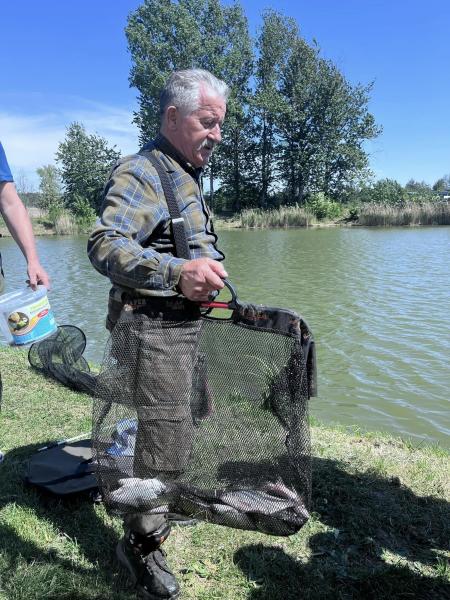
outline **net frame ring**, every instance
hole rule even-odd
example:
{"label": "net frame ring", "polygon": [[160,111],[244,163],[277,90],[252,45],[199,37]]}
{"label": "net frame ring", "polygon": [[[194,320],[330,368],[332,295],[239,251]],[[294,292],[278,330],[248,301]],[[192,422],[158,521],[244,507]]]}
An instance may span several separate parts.
{"label": "net frame ring", "polygon": [[30,346],[28,353],[28,359],[30,364],[35,368],[41,371],[48,367],[42,359],[42,352],[39,350],[52,350],[52,343],[54,350],[49,355],[58,354],[65,364],[74,364],[81,358],[86,346],[86,337],[83,331],[79,328],[73,325],[63,325],[57,327],[57,331],[44,340],[37,341]]}
{"label": "net frame ring", "polygon": [[220,294],[220,290],[211,293],[211,300],[204,302],[199,303],[201,309],[207,309],[201,314],[204,316],[208,315],[212,309],[224,309],[233,311],[238,308],[239,301],[237,295],[236,289],[227,278],[224,278],[223,281],[226,288],[230,291],[231,295],[231,300],[227,302],[217,301],[214,299]]}

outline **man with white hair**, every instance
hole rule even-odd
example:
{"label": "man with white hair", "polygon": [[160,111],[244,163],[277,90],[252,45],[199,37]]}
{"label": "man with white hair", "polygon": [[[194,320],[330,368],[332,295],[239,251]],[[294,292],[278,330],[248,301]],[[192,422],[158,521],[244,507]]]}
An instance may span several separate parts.
{"label": "man with white hair", "polygon": [[[226,272],[221,263],[224,256],[216,247],[217,240],[201,187],[201,174],[221,136],[229,90],[228,86],[209,72],[199,69],[172,72],[161,94],[161,124],[159,137],[144,146],[140,153],[120,159],[114,167],[105,189],[101,215],[88,243],[88,255],[94,267],[113,282],[108,307],[107,326],[114,338],[114,327],[121,318],[135,315],[139,318],[182,323],[178,339],[171,329],[160,328],[162,338],[144,340],[151,348],[151,362],[144,351],[139,356],[140,398],[135,400],[138,422],[134,458],[134,477],[171,477],[182,473],[190,456],[193,426],[189,403],[192,375],[197,357],[197,340],[200,329],[199,302],[209,299],[211,293],[222,288]],[[117,549],[118,559],[129,570],[141,597],[150,600],[179,598],[179,587],[160,547],[170,531],[167,515],[126,514],[124,521],[125,534]],[[187,240],[189,258],[177,256],[172,220],[160,176],[152,161],[156,158],[168,176],[177,200]],[[130,335],[123,336],[121,353],[129,356],[142,341],[142,333],[138,339]]]}

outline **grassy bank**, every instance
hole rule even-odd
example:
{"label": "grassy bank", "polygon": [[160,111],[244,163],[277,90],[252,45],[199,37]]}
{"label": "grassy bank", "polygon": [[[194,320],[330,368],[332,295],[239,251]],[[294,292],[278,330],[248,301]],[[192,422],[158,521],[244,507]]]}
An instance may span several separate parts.
{"label": "grassy bank", "polygon": [[[176,528],[166,544],[172,565],[180,579],[185,598],[194,600],[408,599],[441,599],[450,597],[449,536],[450,523],[449,454],[441,449],[428,447],[416,448],[395,438],[314,424],[312,428],[313,444],[313,512],[310,520],[300,533],[290,538],[279,538],[202,524],[192,528]],[[31,452],[48,441],[90,431],[91,398],[70,391],[35,373],[28,367],[25,350],[2,349],[0,361],[4,385],[3,405],[0,417],[0,448],[7,454],[0,468],[0,600],[130,600],[136,597],[115,561],[114,549],[121,532],[120,522],[108,516],[101,505],[96,506],[86,501],[66,503],[44,497],[21,484],[24,462]]]}
{"label": "grassy bank", "polygon": [[[216,230],[237,228],[250,229],[339,226],[373,226],[382,227],[450,225],[450,203],[431,203],[410,204],[400,207],[388,206],[377,204],[362,204],[356,207],[342,206],[332,203],[334,212],[338,212],[339,216],[327,216],[327,204],[317,207],[317,215],[311,207],[298,206],[284,206],[272,210],[249,209],[228,217],[214,215],[214,223]],[[35,235],[72,235],[89,232],[93,226],[77,223],[73,215],[66,211],[58,219],[56,225],[51,223],[42,216],[31,216],[34,231]],[[0,237],[11,237],[9,232],[0,216]],[[28,209],[32,211],[41,212],[36,209]]]}
{"label": "grassy bank", "polygon": [[240,214],[228,219],[221,218],[215,219],[215,224],[218,229],[235,228],[254,228],[258,229],[275,228],[310,227],[339,225],[352,226],[376,226],[380,227],[413,226],[450,225],[450,203],[437,203],[409,204],[401,207],[387,206],[376,204],[362,204],[356,207],[340,206],[333,202],[332,206],[333,210],[339,209],[339,217],[327,217],[326,204],[318,207],[319,211],[316,215],[312,208],[297,205],[268,210],[254,209],[244,210]]}
{"label": "grassy bank", "polygon": [[419,226],[442,225],[450,225],[450,203],[425,203],[421,205],[410,204],[403,207],[381,206],[383,205],[371,204],[363,205],[359,212],[357,224],[363,226],[380,226],[384,227],[403,226]]}
{"label": "grassy bank", "polygon": [[297,205],[295,206],[287,206],[265,211],[258,209],[251,209],[242,211],[240,215],[240,226],[243,228],[277,228],[300,227],[309,227],[317,221],[312,213],[303,207]]}
{"label": "grassy bank", "polygon": [[[80,224],[70,212],[65,210],[58,217],[55,222],[51,222],[44,212],[31,206],[28,210],[35,236],[48,235],[74,235],[91,231],[92,225]],[[0,237],[12,237],[6,226],[2,217],[0,215]]]}

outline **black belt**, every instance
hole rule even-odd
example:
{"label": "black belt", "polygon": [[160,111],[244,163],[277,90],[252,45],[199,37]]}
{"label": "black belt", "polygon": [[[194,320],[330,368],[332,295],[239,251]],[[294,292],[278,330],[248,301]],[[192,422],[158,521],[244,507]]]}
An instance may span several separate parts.
{"label": "black belt", "polygon": [[135,314],[146,314],[150,317],[156,313],[182,313],[183,318],[197,318],[201,315],[199,304],[183,297],[170,297],[166,298],[156,297],[135,297],[128,294],[124,293],[122,297],[122,301],[124,305],[129,305]]}

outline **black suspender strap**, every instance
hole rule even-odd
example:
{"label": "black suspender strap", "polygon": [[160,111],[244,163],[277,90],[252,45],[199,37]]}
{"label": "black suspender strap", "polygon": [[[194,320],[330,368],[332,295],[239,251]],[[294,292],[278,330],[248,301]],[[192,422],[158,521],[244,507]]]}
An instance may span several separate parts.
{"label": "black suspender strap", "polygon": [[150,152],[140,152],[138,153],[148,159],[153,165],[158,173],[166,200],[172,224],[172,230],[174,241],[176,257],[190,259],[191,257],[184,224],[184,219],[181,215],[172,185],[165,169],[161,162],[155,155]]}

